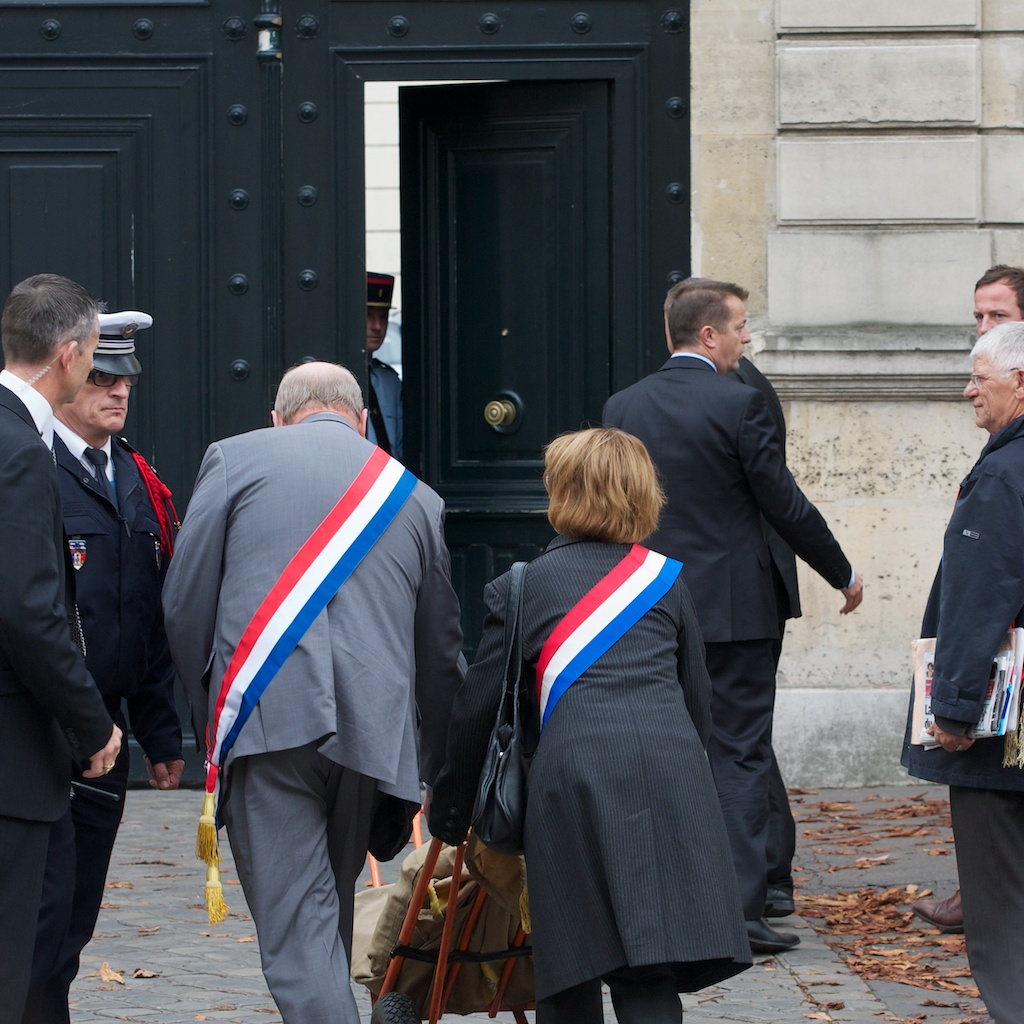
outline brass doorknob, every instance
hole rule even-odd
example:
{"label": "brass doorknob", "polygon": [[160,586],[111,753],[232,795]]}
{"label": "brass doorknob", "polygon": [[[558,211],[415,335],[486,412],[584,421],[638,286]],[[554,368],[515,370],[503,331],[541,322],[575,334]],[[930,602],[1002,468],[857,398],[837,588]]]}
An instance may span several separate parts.
{"label": "brass doorknob", "polygon": [[486,423],[493,428],[508,427],[515,422],[517,415],[517,408],[511,401],[504,399],[493,399],[486,404],[484,410],[484,418]]}

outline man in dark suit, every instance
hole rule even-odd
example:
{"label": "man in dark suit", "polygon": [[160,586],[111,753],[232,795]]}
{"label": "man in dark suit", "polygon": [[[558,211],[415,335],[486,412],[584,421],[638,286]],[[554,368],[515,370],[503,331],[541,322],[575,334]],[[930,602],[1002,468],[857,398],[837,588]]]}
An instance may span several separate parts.
{"label": "man in dark suit", "polygon": [[[153,788],[175,790],[184,765],[181,755],[181,729],[173,697],[174,672],[163,625],[161,587],[173,546],[172,510],[168,509],[169,493],[149,466],[118,433],[124,426],[132,387],[138,383],[142,368],[135,354],[135,332],[152,324],[149,314],[130,311],[100,314],[100,337],[88,381],[73,400],[56,411],[54,444],[65,524],[87,650],[86,663],[102,694],[109,714],[122,730],[128,728],[122,704],[127,701],[132,729],[144,752]],[[80,952],[91,938],[102,900],[108,865],[122,815],[129,771],[129,749],[125,744],[112,771],[91,788],[77,787],[69,810],[51,829],[30,988],[22,1024],[68,1024],[68,990],[77,972]]]}
{"label": "man in dark suit", "polygon": [[[770,918],[787,916],[795,911],[792,863],[796,848],[796,828],[785,784],[773,749],[771,755],[768,790],[769,807],[767,851],[767,891],[765,916]],[[796,560],[792,549],[767,522],[763,522],[772,562],[772,575],[779,621],[779,636],[772,648],[776,670],[780,659],[786,620],[801,616]],[[772,384],[748,358],[744,355],[732,377],[760,391],[768,404],[768,409],[780,437],[783,461],[786,461],[786,424],[782,405]]]}
{"label": "man in dark suit", "polygon": [[121,730],[114,725],[71,637],[77,620],[61,517],[60,498],[51,448],[53,408],[72,399],[87,379],[98,338],[98,305],[81,286],[57,275],[37,275],[15,286],[5,304],[0,322],[5,368],[0,374],[0,630],[0,994],[0,1024],[20,1024],[29,975],[50,824],[67,811],[73,760],[89,764],[82,775],[95,779],[113,768],[120,746]]}
{"label": "man in dark suit", "polygon": [[852,612],[862,600],[862,584],[818,511],[799,489],[785,465],[779,433],[762,394],[727,375],[737,370],[750,335],[746,325],[745,290],[737,285],[691,278],[671,288],[665,304],[666,333],[671,356],[659,371],[609,398],[604,411],[604,423],[627,430],[645,442],[659,470],[668,503],[649,546],[684,562],[683,574],[695,598],[713,686],[713,727],[709,753],[729,835],[751,945],[755,952],[779,952],[799,944],[796,934],[776,932],[765,920],[768,796],[775,683],[775,647],[779,638],[779,612],[762,518],[770,524],[803,560],[847,597],[841,612]]}

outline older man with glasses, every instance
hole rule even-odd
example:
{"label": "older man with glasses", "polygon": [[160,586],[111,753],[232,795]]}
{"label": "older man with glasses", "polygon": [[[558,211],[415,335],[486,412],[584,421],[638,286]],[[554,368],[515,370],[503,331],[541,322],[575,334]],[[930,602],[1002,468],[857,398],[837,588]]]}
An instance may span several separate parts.
{"label": "older man with glasses", "polygon": [[[174,514],[169,492],[143,458],[118,433],[124,428],[131,388],[139,382],[142,369],[135,354],[135,332],[153,325],[149,314],[129,311],[99,314],[100,337],[88,378],[74,400],[56,409],[54,450],[67,537],[86,644],[86,662],[114,722],[125,731],[125,703],[135,736],[144,751],[151,786],[163,790],[176,789],[183,769],[181,728],[173,700],[173,674],[159,596],[173,546]],[[107,867],[122,814],[129,769],[128,744],[124,744],[111,771],[100,779],[75,784],[70,811],[51,828],[29,996],[23,1024],[65,1024],[69,1021],[68,990],[78,970],[80,952],[90,940],[103,896]]]}
{"label": "older man with glasses", "polygon": [[973,368],[963,396],[973,404],[976,425],[990,436],[978,460],[964,480],[944,538],[942,558],[926,607],[921,636],[937,638],[931,695],[936,749],[923,748],[908,734],[904,762],[913,776],[949,785],[968,956],[975,982],[995,1024],[1019,1024],[1024,998],[1024,832],[1024,770],[1006,753],[1003,737],[972,738],[987,690],[993,658],[1010,626],[1024,624],[1024,372],[1024,322],[1006,322],[989,330],[972,349]]}
{"label": "older man with glasses", "polygon": [[[989,267],[975,284],[974,299],[974,317],[977,335],[981,337],[994,327],[1004,323],[1024,320],[1024,268],[1002,264]],[[952,894],[944,898],[939,895],[928,896],[914,903],[911,908],[917,916],[928,924],[948,933],[963,933],[963,919],[960,888]],[[913,773],[913,761],[925,755],[922,749],[905,742],[903,762]],[[977,375],[972,373],[971,380],[977,385]]]}

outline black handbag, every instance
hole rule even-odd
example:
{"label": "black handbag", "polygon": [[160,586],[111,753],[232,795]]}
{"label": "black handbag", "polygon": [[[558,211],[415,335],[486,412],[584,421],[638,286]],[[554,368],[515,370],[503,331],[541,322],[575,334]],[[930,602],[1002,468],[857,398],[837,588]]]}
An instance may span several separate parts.
{"label": "black handbag", "polygon": [[472,830],[486,846],[500,853],[517,854],[522,853],[522,838],[526,801],[526,779],[519,695],[522,672],[522,643],[520,623],[526,562],[515,562],[510,570],[509,591],[505,623],[504,645],[505,661],[503,693],[488,745],[472,816]]}

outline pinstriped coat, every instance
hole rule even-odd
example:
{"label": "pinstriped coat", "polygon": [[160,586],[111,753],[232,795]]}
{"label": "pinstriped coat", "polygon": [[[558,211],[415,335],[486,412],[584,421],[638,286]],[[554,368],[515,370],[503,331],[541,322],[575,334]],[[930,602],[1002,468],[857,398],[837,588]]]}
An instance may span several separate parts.
{"label": "pinstriped coat", "polygon": [[[568,689],[548,719],[531,766],[524,842],[530,895],[538,999],[622,967],[674,962],[680,991],[692,991],[734,975],[750,964],[750,952],[729,847],[704,746],[710,731],[710,688],[700,631],[689,591],[680,578],[658,604]],[[506,574],[486,587],[487,618],[478,657],[456,699],[448,740],[447,763],[436,783],[430,815],[430,831],[448,842],[459,843],[468,826],[478,780],[501,689],[503,630],[509,581]],[[611,545],[559,537],[527,569],[524,593],[523,636],[525,671],[531,685],[542,645],[566,612],[626,555],[630,545]],[[528,709],[528,724],[536,730],[536,701]]]}

